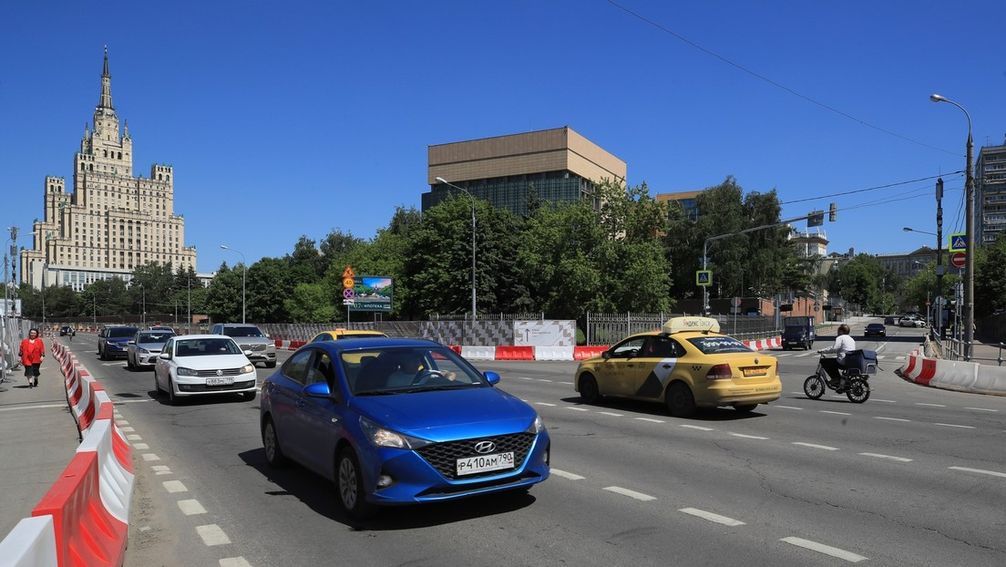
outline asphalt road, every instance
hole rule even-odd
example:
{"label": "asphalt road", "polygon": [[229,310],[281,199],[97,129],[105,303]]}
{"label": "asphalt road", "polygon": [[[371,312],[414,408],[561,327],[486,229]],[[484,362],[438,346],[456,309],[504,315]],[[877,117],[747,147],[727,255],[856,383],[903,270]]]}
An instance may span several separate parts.
{"label": "asphalt road", "polygon": [[[530,565],[836,565],[859,561],[879,565],[1006,565],[1006,399],[929,389],[902,381],[892,373],[921,339],[923,329],[890,329],[888,339],[864,341],[852,329],[860,347],[877,349],[883,371],[872,379],[872,399],[859,406],[829,392],[817,402],[804,397],[801,384],[817,365],[814,352],[778,351],[784,386],[783,398],[746,416],[729,409],[702,412],[696,419],[671,419],[660,405],[614,401],[582,406],[571,385],[576,363],[486,362],[476,366],[503,374],[502,387],[535,405],[551,432],[553,476],[525,497],[488,497],[441,505],[391,509],[364,525],[353,524],[338,511],[331,485],[300,468],[272,471],[265,464],[258,428],[258,403],[225,398],[172,407],[153,395],[152,371],[129,372],[122,363],[97,361],[94,336],[78,335],[71,348],[108,390],[134,438],[138,485],[134,501],[127,565],[404,565],[417,566]],[[822,337],[814,348],[830,346],[830,337]],[[273,371],[259,368],[260,381]]]}

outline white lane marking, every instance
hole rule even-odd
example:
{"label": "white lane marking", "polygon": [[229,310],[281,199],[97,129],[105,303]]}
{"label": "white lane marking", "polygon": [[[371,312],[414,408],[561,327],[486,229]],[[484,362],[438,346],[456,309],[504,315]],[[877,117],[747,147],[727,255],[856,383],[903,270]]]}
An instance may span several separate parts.
{"label": "white lane marking", "polygon": [[550,383],[553,382],[552,380],[548,379],[538,379],[538,381],[542,382],[546,382]]}
{"label": "white lane marking", "polygon": [[187,492],[188,490],[186,486],[180,481],[176,480],[169,481],[164,481],[162,484],[166,491],[170,493]]}
{"label": "white lane marking", "polygon": [[240,556],[239,557],[227,558],[220,559],[219,562],[220,567],[251,567],[251,564],[246,560]]}
{"label": "white lane marking", "polygon": [[857,563],[866,560],[866,557],[834,547],[819,543],[813,541],[795,537],[787,537],[779,540],[795,546],[800,547],[845,560],[850,562]]}
{"label": "white lane marking", "polygon": [[533,381],[534,379],[535,378],[521,376],[516,378],[529,381]]}
{"label": "white lane marking", "polygon": [[556,407],[556,404],[544,402],[535,402],[535,405],[538,405],[550,407]]}
{"label": "white lane marking", "polygon": [[550,470],[551,474],[554,474],[560,477],[565,478],[571,480],[582,480],[586,478],[580,475],[552,467]]}
{"label": "white lane marking", "polygon": [[161,458],[157,455],[152,453],[143,453],[142,457],[144,461],[159,461],[160,459]]}
{"label": "white lane marking", "polygon": [[985,408],[973,407],[965,407],[965,409],[976,411],[994,412],[998,412],[1000,410],[994,409]]}
{"label": "white lane marking", "polygon": [[947,468],[952,470],[956,470],[965,472],[969,472],[994,476],[999,477],[1006,478],[1006,473],[1001,472],[978,469],[964,467],[952,466]]}
{"label": "white lane marking", "polygon": [[152,402],[156,400],[151,399],[125,399],[127,400],[119,399],[114,399],[113,402],[114,405],[124,404],[131,403],[139,403]]}
{"label": "white lane marking", "polygon": [[684,424],[679,424],[679,427],[699,430],[704,431],[714,431],[714,428],[707,427],[694,425]]}
{"label": "white lane marking", "polygon": [[844,399],[847,397],[843,395],[831,395],[830,397],[833,399]]}
{"label": "white lane marking", "polygon": [[838,448],[822,445],[803,442],[793,442],[790,444],[801,446],[832,451],[837,451]]}
{"label": "white lane marking", "polygon": [[117,424],[121,426],[128,425],[129,425],[129,422],[125,420],[117,420]]}
{"label": "white lane marking", "polygon": [[611,416],[616,417],[621,417],[624,415],[618,413],[606,411],[599,411],[598,414]]}
{"label": "white lane marking", "polygon": [[591,410],[586,408],[582,408],[573,406],[567,406],[567,409],[578,411],[586,412]]}
{"label": "white lane marking", "polygon": [[815,353],[806,352],[808,353],[804,353],[796,355],[794,356],[797,358],[801,358],[810,356]]}
{"label": "white lane marking", "polygon": [[140,443],[138,442],[133,444],[133,448],[139,450],[149,450],[149,445],[145,443]]}
{"label": "white lane marking", "polygon": [[967,429],[976,429],[976,427],[974,426],[951,424],[935,422],[934,425],[948,427]]}
{"label": "white lane marking", "polygon": [[872,401],[884,403],[897,403],[896,400],[878,399],[872,399]]}
{"label": "white lane marking", "polygon": [[926,403],[922,403],[916,402],[915,405],[929,407],[937,407],[944,408],[947,406],[943,404]]}
{"label": "white lane marking", "polygon": [[651,418],[641,417],[637,417],[633,419],[654,423],[666,423],[664,422],[666,421],[657,419]]}
{"label": "white lane marking", "polygon": [[767,437],[751,435],[731,432],[729,434],[737,437],[749,439],[764,440],[770,439]]}
{"label": "white lane marking", "polygon": [[741,521],[717,514],[694,508],[683,508],[678,510],[680,512],[691,515],[716,523],[729,526],[738,526],[745,525],[745,523]]}
{"label": "white lane marking", "polygon": [[186,500],[181,500],[177,502],[177,504],[183,514],[187,516],[204,514],[208,512],[206,510],[196,499],[190,499]]}
{"label": "white lane marking", "polygon": [[891,421],[904,422],[909,422],[912,420],[901,418],[890,417],[878,416],[874,416],[875,419]]}
{"label": "white lane marking", "polygon": [[4,408],[0,408],[0,412],[13,411],[19,410],[34,409],[57,408],[65,408],[67,404],[42,404],[26,406],[12,407]]}
{"label": "white lane marking", "polygon": [[892,460],[899,462],[912,462],[913,459],[873,453],[863,452],[864,453],[859,453],[859,455],[876,458]]}
{"label": "white lane marking", "polygon": [[196,531],[203,541],[205,545],[209,546],[224,545],[229,544],[232,542],[219,526],[215,524],[208,524],[210,525],[197,526]]}
{"label": "white lane marking", "polygon": [[798,395],[805,395],[805,392],[801,391],[792,391],[791,394]]}
{"label": "white lane marking", "polygon": [[130,434],[126,436],[126,439],[130,441],[141,441],[142,439],[141,435],[135,434]]}
{"label": "white lane marking", "polygon": [[824,413],[831,414],[840,415],[851,416],[852,414],[850,413],[837,411],[825,410],[819,410],[820,413]]}
{"label": "white lane marking", "polygon": [[135,432],[135,429],[131,427],[120,427],[120,431],[124,432],[125,433],[130,433]]}
{"label": "white lane marking", "polygon": [[772,407],[795,410],[803,410],[804,408],[792,406],[782,405],[773,405]]}
{"label": "white lane marking", "polygon": [[152,465],[151,469],[157,472],[163,472],[165,471],[170,472],[170,468],[168,466],[162,465]]}
{"label": "white lane marking", "polygon": [[560,381],[559,384],[572,385],[573,385],[573,382],[565,381]]}
{"label": "white lane marking", "polygon": [[656,499],[655,497],[642,493],[616,486],[609,486],[602,489],[604,490],[623,495],[641,501],[651,501]]}

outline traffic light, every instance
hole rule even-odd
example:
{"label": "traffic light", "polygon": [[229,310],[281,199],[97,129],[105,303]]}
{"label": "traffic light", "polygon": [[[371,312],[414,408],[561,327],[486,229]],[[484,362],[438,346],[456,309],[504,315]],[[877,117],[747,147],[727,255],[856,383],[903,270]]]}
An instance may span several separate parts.
{"label": "traffic light", "polygon": [[835,222],[837,219],[837,207],[836,203],[830,203],[829,208],[829,222]]}
{"label": "traffic light", "polygon": [[813,211],[808,215],[807,222],[807,226],[810,227],[822,226],[824,221],[824,211]]}

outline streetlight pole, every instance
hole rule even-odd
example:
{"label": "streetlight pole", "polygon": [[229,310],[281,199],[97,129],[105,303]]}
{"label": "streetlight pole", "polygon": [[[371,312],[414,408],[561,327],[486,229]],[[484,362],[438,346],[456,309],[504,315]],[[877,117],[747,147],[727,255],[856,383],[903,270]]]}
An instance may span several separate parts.
{"label": "streetlight pole", "polygon": [[475,322],[477,311],[476,288],[476,205],[474,196],[466,189],[451,183],[440,177],[435,177],[436,181],[460,190],[470,198],[471,202],[472,246],[472,266],[471,289],[471,299],[472,321]]}
{"label": "streetlight pole", "polygon": [[964,107],[956,102],[938,94],[932,94],[929,99],[934,102],[945,102],[957,107],[965,114],[968,124],[968,135],[966,145],[966,181],[965,185],[966,195],[966,211],[965,215],[966,241],[964,296],[964,360],[968,362],[971,358],[974,333],[974,296],[975,238],[974,215],[975,197],[974,178],[972,168],[973,147],[972,122],[970,115]]}
{"label": "streetlight pole", "polygon": [[220,249],[227,250],[238,253],[242,259],[242,324],[246,323],[246,279],[247,265],[244,254],[238,250],[232,248],[225,244],[220,244]]}

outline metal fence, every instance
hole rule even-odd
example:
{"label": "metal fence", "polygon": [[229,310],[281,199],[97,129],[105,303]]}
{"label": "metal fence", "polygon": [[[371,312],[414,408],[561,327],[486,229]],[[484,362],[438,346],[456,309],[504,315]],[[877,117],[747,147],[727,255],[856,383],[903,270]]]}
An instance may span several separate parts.
{"label": "metal fence", "polygon": [[[614,343],[631,334],[658,329],[671,318],[684,315],[679,313],[593,313],[587,312],[583,319],[578,321],[578,325],[582,325],[586,345],[606,345]],[[747,339],[766,338],[778,335],[781,331],[775,325],[774,319],[770,317],[747,317],[724,315],[713,315],[720,323],[721,332],[739,339]]]}
{"label": "metal fence", "polygon": [[37,325],[33,321],[12,317],[1,317],[0,322],[0,383],[21,365],[18,355],[21,340],[26,337],[29,329]]}

